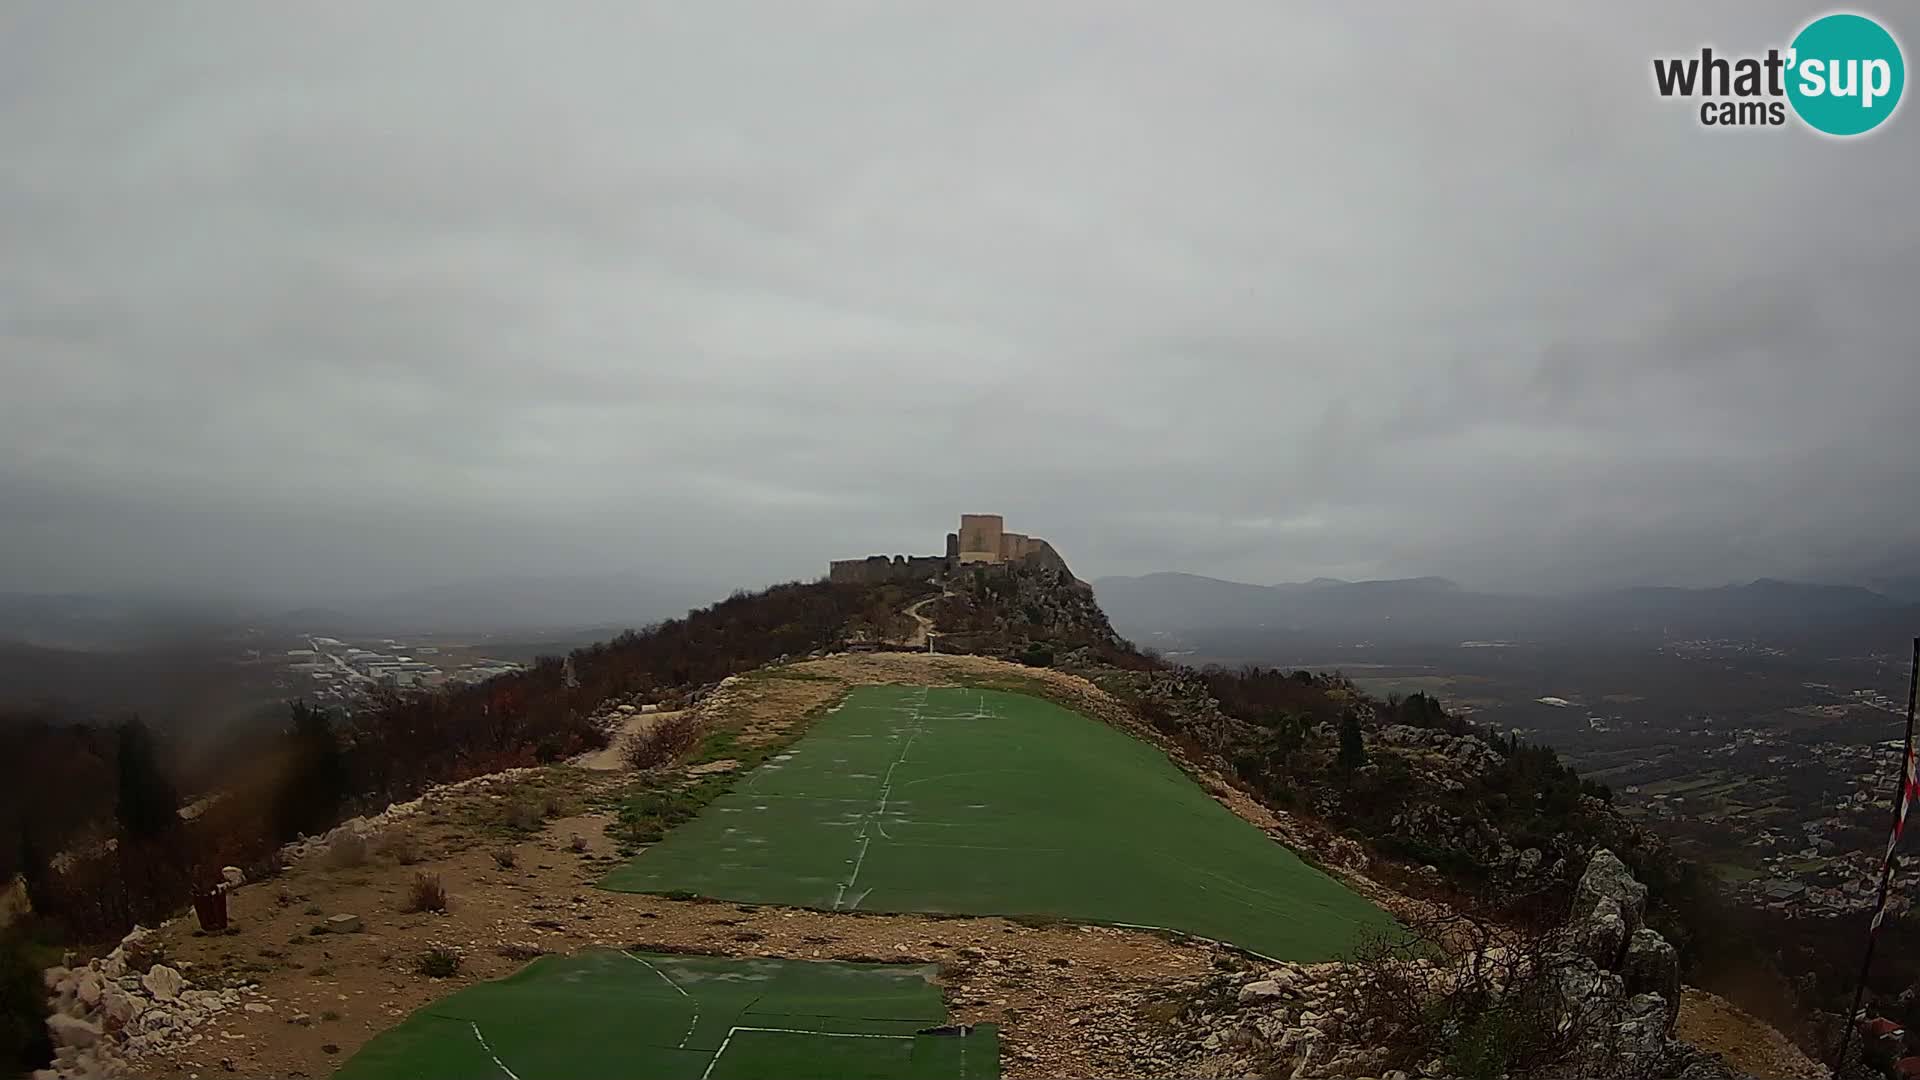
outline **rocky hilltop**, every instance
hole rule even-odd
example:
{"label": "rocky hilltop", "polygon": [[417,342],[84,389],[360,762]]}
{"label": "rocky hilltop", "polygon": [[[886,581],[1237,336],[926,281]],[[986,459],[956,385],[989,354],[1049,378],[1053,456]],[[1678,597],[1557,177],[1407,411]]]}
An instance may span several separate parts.
{"label": "rocky hilltop", "polygon": [[[526,719],[489,737],[490,768],[355,799],[363,814],[244,861],[249,883],[233,892],[238,939],[191,934],[188,917],[47,973],[60,1076],[90,1075],[131,1064],[134,1074],[187,1076],[223,1061],[242,1074],[325,1071],[368,1036],[465,979],[501,977],[537,953],[640,942],[725,955],[919,957],[944,966],[957,1017],[1002,1025],[1006,1075],[1393,1077],[1799,1078],[1822,1074],[1774,1033],[1718,1002],[1713,1015],[1736,1018],[1733,1038],[1688,1020],[1706,998],[1684,987],[1701,930],[1685,873],[1663,846],[1613,812],[1606,790],[1585,783],[1546,751],[1470,727],[1427,698],[1374,701],[1335,673],[1192,670],[1136,650],[1114,632],[1090,591],[1062,568],[1023,560],[963,568],[927,583],[782,585],[494,682],[465,698],[393,700],[335,735],[344,745],[396,738],[383,725],[430,714],[450,734],[467,708]],[[1107,928],[1023,927],[1002,920],[753,912],[676,897],[611,897],[586,888],[610,862],[676,824],[682,793],[711,790],[855,684],[890,682],[993,685],[1047,697],[1154,743],[1224,805],[1397,915],[1408,932],[1335,965],[1278,965],[1220,945]],[[832,656],[836,643],[916,621],[932,624],[926,649]],[[393,914],[424,862],[446,878],[449,898],[440,914]],[[458,978],[395,971],[420,950],[451,952]],[[640,768],[617,740],[680,733]],[[554,741],[550,712],[574,761],[538,765],[533,750]]]}
{"label": "rocky hilltop", "polygon": [[[1548,935],[1508,937],[1505,943],[1434,957],[1388,947],[1349,964],[1282,965],[1261,971],[1216,975],[1204,981],[1180,1014],[1186,1026],[1164,1046],[1182,1074],[1201,1076],[1374,1077],[1395,1080],[1483,1075],[1488,1065],[1521,1066],[1526,1076],[1547,1080],[1670,1077],[1680,1080],[1735,1080],[1751,1075],[1673,1036],[1681,1011],[1682,993],[1677,952],[1659,933],[1643,925],[1646,889],[1610,851],[1600,850],[1588,861],[1567,923]],[[1528,1025],[1557,1036],[1528,1059],[1494,1061],[1491,1045],[1472,1046],[1444,1057],[1434,1055],[1435,1026],[1479,1027],[1483,1038],[1495,1028],[1484,1017],[1495,1017],[1505,1031]],[[1790,1059],[1776,1065],[1799,1071],[1810,1066]]]}

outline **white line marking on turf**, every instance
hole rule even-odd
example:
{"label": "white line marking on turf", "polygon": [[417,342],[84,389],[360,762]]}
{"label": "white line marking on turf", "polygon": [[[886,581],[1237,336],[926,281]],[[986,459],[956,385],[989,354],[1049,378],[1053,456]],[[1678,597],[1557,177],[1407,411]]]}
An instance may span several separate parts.
{"label": "white line marking on turf", "polygon": [[657,967],[646,960],[632,953],[623,950],[622,954],[652,971],[692,1003],[694,1014],[689,1026],[678,1047],[685,1048],[699,1022],[699,1011],[698,1000]]}
{"label": "white line marking on turf", "polygon": [[[910,732],[900,754],[887,771],[875,811],[864,817],[858,838],[861,842],[861,848],[850,877],[838,887],[832,910],[840,910],[847,891],[856,884],[871,842],[867,829],[868,824],[873,824],[884,838],[891,839],[884,827],[884,818],[893,780],[894,772],[899,764],[905,761],[914,741],[922,730],[916,726]],[[913,719],[917,721],[920,717],[920,710],[926,702],[926,693],[923,689],[918,703],[913,706]]]}
{"label": "white line marking on turf", "polygon": [[[852,874],[845,880],[833,898],[833,911],[839,911],[839,906],[856,880],[860,880],[860,865],[866,862],[866,848],[874,846],[874,839],[866,833],[866,827],[863,823],[860,827],[860,856],[852,862]],[[867,890],[860,895],[863,900],[867,893],[875,890]]]}
{"label": "white line marking on turf", "polygon": [[520,1080],[517,1074],[507,1067],[494,1052],[483,1036],[476,1022],[470,1021],[470,1027],[476,1039],[494,1063],[505,1075],[513,1080]]}
{"label": "white line marking on turf", "polygon": [[715,1066],[727,1049],[734,1034],[742,1032],[759,1032],[788,1033],[824,1037],[837,1037],[904,1040],[911,1041],[915,1036],[874,1034],[866,1033],[845,1033],[810,1031],[798,1029],[740,1026],[731,1027],[702,1075],[700,1080],[708,1080]]}
{"label": "white line marking on turf", "polygon": [[1146,924],[1102,920],[1091,925],[1103,925],[1128,929],[1157,931],[1223,947],[1244,953],[1260,960],[1275,964],[1282,964],[1287,962],[1232,943],[1177,929]]}

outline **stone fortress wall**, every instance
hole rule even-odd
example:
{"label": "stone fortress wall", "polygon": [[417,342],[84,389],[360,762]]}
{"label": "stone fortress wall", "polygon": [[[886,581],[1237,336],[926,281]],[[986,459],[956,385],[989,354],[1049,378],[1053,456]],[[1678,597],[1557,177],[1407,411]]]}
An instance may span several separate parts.
{"label": "stone fortress wall", "polygon": [[863,559],[835,560],[830,563],[828,580],[837,584],[868,584],[928,580],[946,571],[949,567],[949,560],[941,556],[874,555]]}
{"label": "stone fortress wall", "polygon": [[1001,514],[962,514],[958,531],[947,534],[944,556],[874,555],[861,559],[834,560],[829,565],[828,581],[835,583],[862,584],[929,580],[963,565],[1006,563],[1021,560],[1034,560],[1065,570],[1065,562],[1045,539],[1006,531]]}

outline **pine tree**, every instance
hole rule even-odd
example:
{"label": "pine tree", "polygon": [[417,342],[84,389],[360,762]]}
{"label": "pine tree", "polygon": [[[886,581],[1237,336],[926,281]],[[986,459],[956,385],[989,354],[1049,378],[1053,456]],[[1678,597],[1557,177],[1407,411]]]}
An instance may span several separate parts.
{"label": "pine tree", "polygon": [[123,832],[129,837],[145,840],[169,834],[180,827],[178,793],[159,764],[155,742],[149,729],[136,717],[122,723],[117,730],[118,800],[116,806],[116,816]]}
{"label": "pine tree", "polygon": [[1343,771],[1350,772],[1364,765],[1367,759],[1361,730],[1357,714],[1350,710],[1342,715],[1339,727],[1339,745],[1337,764]]}

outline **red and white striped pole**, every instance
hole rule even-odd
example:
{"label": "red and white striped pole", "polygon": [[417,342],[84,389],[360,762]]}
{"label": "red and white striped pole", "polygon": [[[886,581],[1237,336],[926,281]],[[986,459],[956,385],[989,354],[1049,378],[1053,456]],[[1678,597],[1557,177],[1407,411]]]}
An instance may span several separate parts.
{"label": "red and white striped pole", "polygon": [[1886,916],[1892,883],[1896,867],[1895,855],[1903,834],[1908,811],[1920,795],[1920,782],[1917,778],[1914,736],[1916,697],[1920,697],[1920,636],[1913,641],[1913,655],[1906,720],[1905,744],[1898,783],[1894,798],[1894,816],[1889,840],[1883,862],[1883,875],[1852,1006],[1843,1020],[1842,1036],[1833,1066],[1836,1073],[1845,1066],[1845,1056],[1863,999],[1878,934]]}

